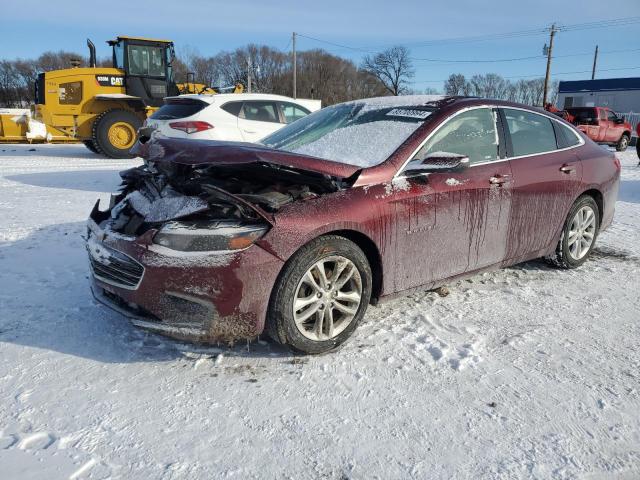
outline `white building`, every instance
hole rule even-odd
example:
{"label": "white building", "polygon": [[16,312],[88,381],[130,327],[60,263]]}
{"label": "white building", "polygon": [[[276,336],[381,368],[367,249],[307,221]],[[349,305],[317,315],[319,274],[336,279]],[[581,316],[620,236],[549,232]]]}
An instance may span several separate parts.
{"label": "white building", "polygon": [[601,79],[593,80],[567,81],[559,81],[558,107],[562,109],[570,107],[593,106],[608,107],[617,112],[624,113],[633,112],[640,113],[640,77],[634,78]]}

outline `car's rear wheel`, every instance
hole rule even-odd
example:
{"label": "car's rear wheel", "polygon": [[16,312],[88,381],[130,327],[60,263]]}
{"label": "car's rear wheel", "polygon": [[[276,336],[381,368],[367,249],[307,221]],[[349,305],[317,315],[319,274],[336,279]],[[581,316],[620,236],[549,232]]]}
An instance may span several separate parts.
{"label": "car's rear wheel", "polygon": [[636,147],[637,155],[640,161],[640,138],[639,136],[636,140]]}
{"label": "car's rear wheel", "polygon": [[583,195],[577,199],[570,211],[565,222],[559,242],[554,253],[546,258],[552,265],[562,268],[575,268],[583,264],[586,260],[594,247],[599,228],[599,209],[597,204],[591,196]]}
{"label": "car's rear wheel", "polygon": [[271,300],[267,322],[267,331],[275,340],[288,345],[298,351],[310,354],[322,353],[335,348],[344,342],[353,332],[366,311],[371,295],[371,269],[366,257],[362,250],[352,242],[340,236],[328,235],[316,239],[300,249],[286,264],[274,288]]}
{"label": "car's rear wheel", "polygon": [[627,134],[623,134],[618,142],[616,146],[616,150],[620,152],[622,152],[626,150],[630,142],[630,138]]}

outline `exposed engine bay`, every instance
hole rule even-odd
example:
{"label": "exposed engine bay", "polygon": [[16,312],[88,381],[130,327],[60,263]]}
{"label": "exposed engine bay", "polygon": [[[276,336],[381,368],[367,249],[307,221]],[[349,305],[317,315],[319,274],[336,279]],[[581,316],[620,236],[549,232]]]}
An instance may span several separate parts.
{"label": "exposed engine bay", "polygon": [[123,181],[120,194],[112,198],[110,208],[109,229],[127,235],[140,235],[149,229],[172,220],[184,219],[201,222],[228,220],[244,222],[263,221],[266,216],[295,201],[304,201],[341,188],[341,184],[328,176],[265,163],[237,165],[184,165],[171,162],[147,162],[145,165],[120,172]]}

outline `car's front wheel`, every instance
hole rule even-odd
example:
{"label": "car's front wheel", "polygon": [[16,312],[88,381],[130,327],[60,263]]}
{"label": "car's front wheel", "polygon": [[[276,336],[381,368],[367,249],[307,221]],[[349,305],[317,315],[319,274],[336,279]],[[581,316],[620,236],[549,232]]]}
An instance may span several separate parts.
{"label": "car's front wheel", "polygon": [[565,222],[561,236],[555,251],[551,255],[546,258],[552,265],[563,268],[575,268],[581,265],[586,261],[594,246],[599,229],[599,208],[593,197],[587,195],[583,195],[576,200],[569,213]]}
{"label": "car's front wheel", "polygon": [[365,313],[371,296],[371,269],[365,254],[356,244],[345,238],[333,235],[326,235],[318,238],[301,248],[286,264],[274,288],[271,300],[267,322],[267,331],[275,340],[288,345],[298,351],[310,354],[319,354],[335,348],[341,344],[350,336]]}

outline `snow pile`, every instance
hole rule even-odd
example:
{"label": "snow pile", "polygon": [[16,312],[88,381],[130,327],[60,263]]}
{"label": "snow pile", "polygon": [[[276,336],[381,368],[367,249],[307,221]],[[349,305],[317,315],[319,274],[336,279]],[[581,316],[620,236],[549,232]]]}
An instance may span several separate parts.
{"label": "snow pile", "polygon": [[[640,328],[637,315],[640,310],[640,169],[633,149],[618,155],[622,162],[622,182],[613,225],[599,236],[593,258],[576,271],[554,270],[542,262],[532,262],[450,283],[448,297],[421,290],[370,308],[351,339],[339,350],[323,356],[301,357],[266,341],[228,348],[181,343],[142,331],[118,314],[95,303],[88,288],[88,268],[85,248],[86,218],[98,195],[106,201],[121,181],[117,172],[141,161],[101,159],[80,145],[23,145],[0,145],[0,456],[0,478],[13,480],[62,478],[123,479],[300,478],[640,479]],[[407,227],[420,227],[419,218],[407,218]],[[317,446],[332,444],[331,454]]]}

